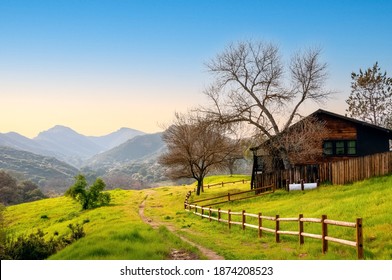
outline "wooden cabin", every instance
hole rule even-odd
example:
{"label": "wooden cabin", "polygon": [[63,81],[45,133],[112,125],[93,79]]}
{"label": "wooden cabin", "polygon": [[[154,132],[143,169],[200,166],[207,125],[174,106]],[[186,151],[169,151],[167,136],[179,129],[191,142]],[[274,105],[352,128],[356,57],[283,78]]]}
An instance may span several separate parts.
{"label": "wooden cabin", "polygon": [[[330,171],[320,170],[320,165],[323,164],[381,153],[389,152],[391,148],[392,130],[381,127],[351,118],[323,110],[319,109],[307,117],[311,117],[323,122],[326,128],[326,132],[319,149],[319,155],[312,161],[304,162],[300,160],[296,162],[292,162],[293,167],[289,170],[284,170],[282,165],[276,164],[273,172],[266,170],[265,165],[264,155],[257,153],[261,146],[253,148],[254,157],[252,177],[252,189],[273,183],[278,187],[284,187],[288,182],[292,183],[301,179],[310,182],[314,182],[322,177],[329,178],[328,176],[322,176],[321,172],[328,172]],[[293,125],[294,126],[298,125],[301,121]]]}

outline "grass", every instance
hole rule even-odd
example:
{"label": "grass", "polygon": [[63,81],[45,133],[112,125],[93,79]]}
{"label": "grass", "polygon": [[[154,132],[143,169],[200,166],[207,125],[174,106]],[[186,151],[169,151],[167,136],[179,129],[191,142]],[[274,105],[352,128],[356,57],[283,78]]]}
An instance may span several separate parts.
{"label": "grass", "polygon": [[[223,223],[211,222],[184,210],[184,199],[187,192],[195,189],[195,184],[185,186],[170,186],[138,191],[111,190],[112,202],[110,206],[84,211],[80,211],[80,205],[68,198],[62,197],[7,207],[6,216],[11,233],[15,235],[32,232],[41,227],[49,237],[56,232],[60,234],[68,234],[67,224],[83,224],[86,236],[50,258],[55,259],[167,259],[171,249],[180,249],[197,252],[195,248],[184,243],[164,227],[155,230],[142,222],[138,214],[140,203],[146,198],[145,214],[153,220],[174,228],[176,233],[217,252],[228,259],[356,259],[356,248],[329,242],[329,251],[325,254],[321,254],[321,241],[305,237],[305,245],[299,246],[297,236],[281,236],[281,242],[276,244],[274,235],[266,232],[259,240],[256,230],[250,228],[243,231],[240,226],[233,225],[231,230]],[[354,222],[357,217],[363,217],[365,259],[392,259],[392,217],[390,210],[392,206],[392,175],[341,186],[323,186],[314,190],[289,192],[279,190],[272,194],[215,206],[225,210],[240,211],[245,210],[249,213],[262,213],[269,216],[296,217],[301,213],[306,217],[320,218],[322,214],[327,214],[329,219]],[[241,182],[205,188],[205,192],[196,198],[192,195],[191,199],[201,199],[225,194],[236,191],[249,190],[249,182],[244,184]],[[354,229],[328,226],[329,234],[335,237],[354,240],[355,236]],[[250,176],[212,176],[207,178],[205,185],[223,182],[247,180]],[[321,232],[320,225],[305,223],[305,232],[316,233]],[[281,222],[281,230],[296,230],[296,223]],[[274,227],[266,222],[265,226]]]}
{"label": "grass", "polygon": [[[225,210],[240,211],[245,210],[249,213],[261,213],[266,216],[295,217],[302,213],[306,217],[320,218],[324,213],[331,219],[352,222],[358,217],[363,218],[365,259],[392,259],[392,218],[390,211],[392,204],[392,175],[343,186],[324,186],[314,190],[290,192],[279,190],[275,193],[247,200],[232,202],[214,206]],[[261,239],[257,239],[257,231],[249,228],[244,231],[238,226],[233,225],[229,232],[227,224],[212,222],[188,212],[172,210],[183,208],[183,202],[180,194],[172,193],[175,199],[168,199],[164,189],[156,189],[154,198],[148,201],[151,207],[147,208],[151,216],[159,217],[159,214],[174,217],[169,223],[174,223],[180,233],[207,247],[214,249],[229,259],[356,259],[356,248],[329,242],[329,250],[325,255],[321,253],[321,241],[307,238],[304,245],[300,246],[295,236],[281,236],[281,243],[275,243],[273,234],[265,233]],[[237,184],[212,187],[196,198],[192,195],[191,200],[223,195],[229,192],[249,189],[249,184]],[[355,241],[355,229],[329,226],[329,234],[335,237]],[[304,231],[317,234],[321,233],[321,225],[306,223]],[[296,230],[298,225],[281,222],[281,230]],[[153,207],[158,200],[160,204],[169,204],[171,206],[158,211]],[[273,228],[274,224],[265,226]],[[213,176],[210,180],[214,180]]]}
{"label": "grass", "polygon": [[106,207],[102,207],[90,210],[80,211],[80,205],[69,198],[63,197],[49,199],[7,207],[5,217],[9,224],[10,234],[16,236],[33,232],[40,228],[44,230],[48,237],[53,236],[56,232],[61,235],[68,233],[67,225],[77,223],[82,224],[86,233],[86,237],[81,239],[49,258],[51,259],[92,260],[141,259],[145,260],[154,259],[167,259],[172,249],[184,250],[197,253],[196,249],[183,242],[163,227],[158,230],[154,230],[148,225],[142,222],[138,214],[138,206],[144,198],[143,192],[133,191],[115,190],[110,192],[112,197],[112,204]]}

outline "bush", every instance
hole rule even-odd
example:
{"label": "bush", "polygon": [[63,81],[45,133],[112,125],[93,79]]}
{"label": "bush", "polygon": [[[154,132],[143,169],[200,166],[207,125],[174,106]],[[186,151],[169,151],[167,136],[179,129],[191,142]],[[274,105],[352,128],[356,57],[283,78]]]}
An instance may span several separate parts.
{"label": "bush", "polygon": [[87,182],[85,176],[80,173],[76,178],[75,184],[69,188],[65,194],[67,196],[69,196],[81,203],[83,210],[94,208],[106,205],[110,203],[111,198],[109,193],[104,193],[102,192],[106,186],[103,180],[99,178],[94,182],[94,184],[87,188]]}
{"label": "bush", "polygon": [[[36,233],[33,233],[27,236],[23,235],[14,240],[8,237],[1,245],[0,243],[1,248],[0,255],[1,259],[24,260],[42,260],[47,258],[51,255],[62,249],[66,246],[79,239],[85,236],[84,232],[83,227],[78,224],[75,225],[71,224],[67,226],[71,231],[70,237],[60,237],[56,239],[53,237],[48,240],[45,240],[45,235],[42,230],[38,229]],[[57,231],[54,236],[58,235]]]}

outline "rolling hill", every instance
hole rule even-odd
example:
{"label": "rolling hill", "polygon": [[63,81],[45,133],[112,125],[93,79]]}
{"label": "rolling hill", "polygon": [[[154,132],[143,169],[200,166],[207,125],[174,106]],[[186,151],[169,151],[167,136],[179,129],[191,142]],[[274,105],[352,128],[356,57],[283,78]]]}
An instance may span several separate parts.
{"label": "rolling hill", "polygon": [[36,154],[7,147],[0,147],[0,169],[7,171],[25,180],[30,180],[39,185],[41,189],[47,193],[55,193],[60,194],[64,192],[69,186],[72,183],[74,176],[78,174],[79,170],[72,166],[53,157],[49,157]]}
{"label": "rolling hill", "polygon": [[157,133],[153,134],[146,134],[137,136],[114,148],[110,150],[96,155],[91,158],[86,162],[85,166],[94,169],[106,169],[117,168],[136,161],[141,161],[146,160],[150,158],[155,158],[163,152],[165,148],[165,144],[162,139],[162,133]]}

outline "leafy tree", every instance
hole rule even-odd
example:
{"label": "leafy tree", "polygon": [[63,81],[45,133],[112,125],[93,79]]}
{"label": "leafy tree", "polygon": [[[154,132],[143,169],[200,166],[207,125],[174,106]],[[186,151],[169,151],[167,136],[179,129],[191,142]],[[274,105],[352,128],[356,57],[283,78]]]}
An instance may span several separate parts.
{"label": "leafy tree", "polygon": [[387,77],[387,72],[382,73],[377,61],[372,68],[369,68],[364,71],[360,68],[359,73],[352,72],[351,76],[352,80],[351,87],[351,93],[349,97],[346,101],[349,107],[346,111],[348,112],[351,117],[357,118],[375,125],[387,127],[392,129],[392,78]]}
{"label": "leafy tree", "polygon": [[163,140],[167,145],[167,152],[160,156],[159,163],[168,167],[168,176],[174,179],[189,178],[194,178],[197,182],[197,190],[196,194],[199,195],[202,189],[204,177],[213,170],[219,170],[227,167],[227,161],[236,150],[237,152],[238,142],[228,137],[224,127],[197,116],[187,115],[181,115],[177,113],[174,123],[163,133]]}
{"label": "leafy tree", "polygon": [[79,202],[82,206],[83,210],[94,208],[101,206],[108,205],[110,202],[110,194],[102,192],[106,186],[103,180],[99,178],[89,187],[88,186],[86,179],[83,174],[79,174],[76,178],[74,185],[69,188],[64,195],[69,196]]}
{"label": "leafy tree", "polygon": [[21,202],[20,195],[16,179],[15,179],[10,175],[4,171],[0,171],[0,202],[4,204],[5,205],[9,205],[16,204]]}
{"label": "leafy tree", "polygon": [[[255,129],[255,135],[264,140],[273,139],[278,146],[276,135],[286,132],[295,121],[299,113],[300,108],[305,106],[308,101],[319,103],[325,102],[332,92],[323,88],[327,77],[327,64],[320,62],[321,51],[317,49],[311,49],[294,55],[286,68],[283,63],[277,46],[262,42],[247,41],[229,45],[222,53],[218,55],[207,64],[207,68],[214,78],[210,86],[205,92],[211,104],[199,110],[207,114],[210,118],[222,123],[235,125],[240,124],[248,124]],[[286,169],[290,167],[289,153],[283,143],[277,149]],[[285,76],[286,72],[290,75]]]}

